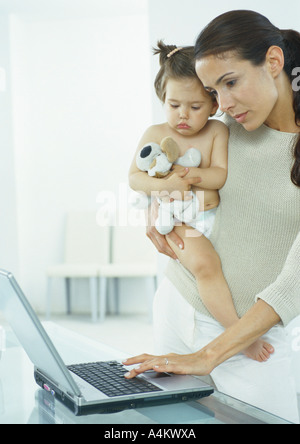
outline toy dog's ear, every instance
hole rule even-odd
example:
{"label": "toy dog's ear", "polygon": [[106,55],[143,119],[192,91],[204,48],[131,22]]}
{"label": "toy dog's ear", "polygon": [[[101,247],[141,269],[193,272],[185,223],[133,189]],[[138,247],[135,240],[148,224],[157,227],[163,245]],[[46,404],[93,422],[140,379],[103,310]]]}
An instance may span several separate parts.
{"label": "toy dog's ear", "polygon": [[180,151],[178,144],[170,137],[165,137],[161,142],[160,147],[161,145],[161,150],[165,153],[170,163],[174,163],[177,159],[179,157]]}
{"label": "toy dog's ear", "polygon": [[136,157],[136,164],[138,168],[142,171],[148,171],[151,167],[151,165],[156,156],[161,153],[161,149],[159,145],[155,143],[148,143],[139,151]]}
{"label": "toy dog's ear", "polygon": [[148,157],[151,153],[152,152],[152,148],[150,144],[145,146],[144,146],[140,152],[139,156],[143,159]]}

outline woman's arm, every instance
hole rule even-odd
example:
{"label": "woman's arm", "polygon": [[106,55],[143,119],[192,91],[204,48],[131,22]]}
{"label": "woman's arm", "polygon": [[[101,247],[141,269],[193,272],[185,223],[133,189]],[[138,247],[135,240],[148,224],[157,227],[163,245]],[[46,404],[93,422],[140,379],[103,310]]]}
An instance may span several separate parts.
{"label": "woman's arm", "polygon": [[158,371],[167,371],[181,374],[185,373],[189,374],[206,375],[223,362],[246,348],[280,322],[286,325],[300,313],[300,231],[294,242],[281,272],[275,281],[259,294],[256,297],[257,302],[244,316],[213,341],[201,350],[193,354],[187,355],[167,355],[169,362],[168,369],[164,364],[164,357],[151,357],[144,355],[129,360],[127,364],[143,363],[140,369],[132,371],[128,377],[133,377],[140,372],[153,368]]}
{"label": "woman's arm", "polygon": [[[129,365],[140,364],[140,366],[132,370],[126,374],[126,378],[132,378],[148,370],[152,369],[158,372],[168,372],[178,374],[192,374],[202,376],[208,375],[219,365],[225,361],[243,350],[252,344],[260,337],[280,322],[280,318],[274,310],[266,303],[260,299],[244,316],[208,345],[196,353],[184,355],[172,354],[161,356],[141,355],[127,360],[124,364]],[[166,357],[168,361],[166,365]]]}
{"label": "woman's arm", "polygon": [[286,326],[296,317],[300,314],[300,231],[293,243],[281,272],[275,281],[256,296],[256,300],[263,300],[272,307],[279,315],[284,326]]}

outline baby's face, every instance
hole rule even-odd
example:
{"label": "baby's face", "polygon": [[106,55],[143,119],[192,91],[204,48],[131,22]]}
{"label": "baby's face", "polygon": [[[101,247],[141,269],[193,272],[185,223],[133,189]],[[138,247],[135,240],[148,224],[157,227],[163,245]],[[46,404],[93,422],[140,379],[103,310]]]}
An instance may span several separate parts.
{"label": "baby's face", "polygon": [[217,105],[203,87],[200,81],[195,78],[184,78],[182,79],[169,79],[166,86],[166,92],[165,107],[167,120],[170,127],[179,133],[185,136],[193,136],[200,132],[207,122],[209,117],[215,113],[217,109]]}

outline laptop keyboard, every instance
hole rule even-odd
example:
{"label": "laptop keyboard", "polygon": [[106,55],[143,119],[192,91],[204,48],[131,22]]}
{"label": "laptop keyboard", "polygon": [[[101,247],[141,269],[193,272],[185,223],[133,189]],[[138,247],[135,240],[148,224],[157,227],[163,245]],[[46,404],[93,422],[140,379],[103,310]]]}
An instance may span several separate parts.
{"label": "laptop keyboard", "polygon": [[161,389],[146,380],[139,378],[128,380],[124,378],[124,374],[129,371],[123,367],[123,365],[115,361],[110,361],[108,362],[98,362],[85,364],[81,364],[68,366],[68,369],[99,390],[109,397],[121,396],[126,395],[162,391]]}

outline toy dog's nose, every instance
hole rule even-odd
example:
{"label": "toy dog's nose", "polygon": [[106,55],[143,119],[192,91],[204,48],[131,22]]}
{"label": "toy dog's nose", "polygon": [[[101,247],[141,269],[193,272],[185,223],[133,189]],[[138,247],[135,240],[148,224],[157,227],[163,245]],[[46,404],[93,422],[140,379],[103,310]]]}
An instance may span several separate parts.
{"label": "toy dog's nose", "polygon": [[145,158],[149,156],[152,151],[152,147],[149,145],[145,147],[144,147],[141,152],[140,155],[141,158]]}

